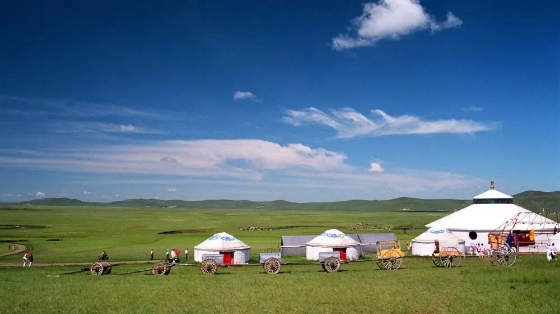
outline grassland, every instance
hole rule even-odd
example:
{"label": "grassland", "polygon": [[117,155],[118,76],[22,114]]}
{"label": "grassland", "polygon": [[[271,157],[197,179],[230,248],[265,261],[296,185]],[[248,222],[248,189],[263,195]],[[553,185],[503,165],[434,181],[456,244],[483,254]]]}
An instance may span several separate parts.
{"label": "grassland", "polygon": [[[428,258],[405,258],[402,269],[397,271],[381,271],[371,262],[344,264],[341,272],[333,274],[324,273],[319,265],[299,266],[283,266],[281,274],[275,276],[265,275],[259,266],[220,268],[216,276],[201,276],[197,267],[181,266],[174,268],[169,276],[135,275],[117,275],[128,271],[148,268],[144,265],[126,265],[114,267],[113,274],[99,277],[85,274],[59,275],[80,267],[0,267],[0,313],[152,313],[156,312],[175,313],[417,313],[560,313],[560,305],[557,294],[560,288],[560,263],[546,261],[543,255],[521,257],[512,268],[493,267],[486,259],[467,258],[459,269],[436,269]],[[34,251],[35,263],[92,262],[101,250],[107,250],[113,261],[147,259],[151,248],[155,249],[157,258],[163,258],[165,249],[193,247],[215,232],[227,231],[252,246],[253,261],[259,253],[279,246],[281,235],[316,234],[328,228],[337,228],[344,232],[382,232],[378,230],[353,230],[357,223],[368,223],[384,227],[413,226],[421,229],[408,230],[408,240],[423,231],[423,225],[441,217],[444,213],[398,212],[290,210],[212,210],[88,207],[50,207],[12,208],[0,211],[0,239],[22,239]],[[242,231],[238,229],[249,226],[266,227],[294,227],[268,231]],[[0,263],[21,262],[19,255],[0,258]],[[393,231],[404,245],[404,235],[401,231]],[[157,234],[172,230],[182,230],[180,234]]]}

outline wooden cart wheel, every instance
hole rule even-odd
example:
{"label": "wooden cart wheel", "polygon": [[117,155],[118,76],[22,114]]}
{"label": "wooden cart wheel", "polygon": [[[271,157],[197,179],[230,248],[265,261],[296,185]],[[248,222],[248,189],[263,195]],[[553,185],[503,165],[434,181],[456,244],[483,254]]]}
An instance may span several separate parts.
{"label": "wooden cart wheel", "polygon": [[514,248],[512,248],[508,250],[505,250],[503,256],[501,265],[504,266],[511,266],[516,262],[517,254],[516,249]]}
{"label": "wooden cart wheel", "polygon": [[433,256],[432,259],[433,264],[437,267],[442,267],[442,264],[439,256]]}
{"label": "wooden cart wheel", "polygon": [[90,273],[93,275],[102,275],[104,270],[103,265],[101,262],[96,262],[92,264],[90,268]]}
{"label": "wooden cart wheel", "polygon": [[449,253],[450,253],[449,256],[450,267],[458,267],[461,265],[462,255],[459,250],[455,249],[457,248],[452,248]]}
{"label": "wooden cart wheel", "polygon": [[275,258],[271,257],[267,259],[266,259],[263,266],[264,270],[267,274],[278,274],[280,270],[281,264],[279,260]]}
{"label": "wooden cart wheel", "polygon": [[209,275],[214,275],[217,271],[218,266],[216,262],[212,259],[206,259],[204,260],[203,260],[200,267],[201,271],[202,274]]}
{"label": "wooden cart wheel", "polygon": [[169,273],[168,270],[169,267],[168,266],[165,262],[157,262],[152,266],[151,273],[154,275],[166,275]]}
{"label": "wooden cart wheel", "polygon": [[112,267],[110,263],[106,262],[101,262],[101,263],[103,267],[103,274],[110,274],[112,270]]}
{"label": "wooden cart wheel", "polygon": [[384,267],[383,260],[381,259],[380,259],[376,260],[376,262],[377,266],[381,269],[385,269]]}
{"label": "wooden cart wheel", "polygon": [[383,268],[387,270],[395,270],[399,269],[402,264],[402,260],[399,253],[397,251],[389,250],[384,253],[382,257],[383,261]]}
{"label": "wooden cart wheel", "polygon": [[324,268],[326,272],[331,273],[338,272],[340,268],[340,262],[338,258],[331,256],[324,260],[323,267]]}

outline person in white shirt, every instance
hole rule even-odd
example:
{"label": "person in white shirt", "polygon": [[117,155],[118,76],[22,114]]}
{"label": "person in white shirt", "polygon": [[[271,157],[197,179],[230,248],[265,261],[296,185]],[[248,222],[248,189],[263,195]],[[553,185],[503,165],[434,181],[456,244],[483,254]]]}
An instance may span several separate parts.
{"label": "person in white shirt", "polygon": [[188,259],[188,255],[189,253],[188,248],[184,250],[186,251],[184,252],[185,254],[185,261],[189,260]]}
{"label": "person in white shirt", "polygon": [[556,248],[553,242],[552,244],[549,243],[546,248],[547,255],[547,259],[548,261],[557,260],[556,255]]}

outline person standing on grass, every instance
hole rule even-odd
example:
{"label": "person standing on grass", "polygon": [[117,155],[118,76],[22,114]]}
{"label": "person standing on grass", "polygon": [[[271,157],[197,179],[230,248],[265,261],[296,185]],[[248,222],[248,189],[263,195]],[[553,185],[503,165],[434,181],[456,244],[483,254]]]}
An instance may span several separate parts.
{"label": "person standing on grass", "polygon": [[169,260],[169,256],[170,252],[169,254],[169,249],[167,249],[166,254],[166,260]]}
{"label": "person standing on grass", "polygon": [[26,265],[27,259],[27,254],[26,252],[23,256],[23,267],[27,266]]}
{"label": "person standing on grass", "polygon": [[188,255],[189,253],[188,248],[186,248],[184,254],[185,252],[185,261],[188,261]]}
{"label": "person standing on grass", "polygon": [[154,253],[153,249],[151,249],[150,254],[150,259],[153,260],[154,258]]}

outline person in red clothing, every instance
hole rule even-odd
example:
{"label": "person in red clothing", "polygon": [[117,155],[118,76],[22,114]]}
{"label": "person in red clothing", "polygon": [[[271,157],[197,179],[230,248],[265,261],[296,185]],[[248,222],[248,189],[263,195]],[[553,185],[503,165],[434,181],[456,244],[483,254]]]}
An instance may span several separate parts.
{"label": "person in red clothing", "polygon": [[23,267],[27,266],[26,265],[26,262],[28,262],[28,266],[31,267],[33,262],[33,254],[30,252],[28,252],[24,254],[23,259]]}

